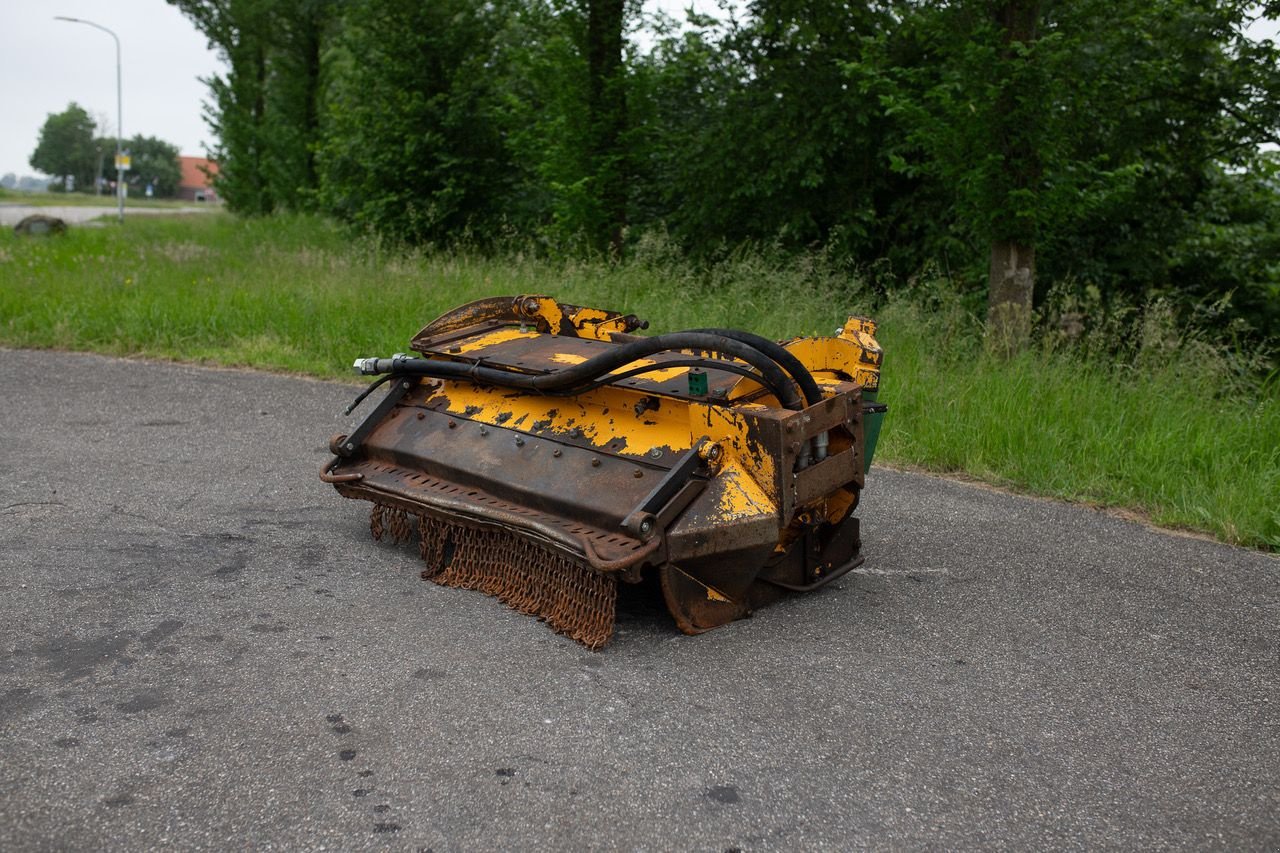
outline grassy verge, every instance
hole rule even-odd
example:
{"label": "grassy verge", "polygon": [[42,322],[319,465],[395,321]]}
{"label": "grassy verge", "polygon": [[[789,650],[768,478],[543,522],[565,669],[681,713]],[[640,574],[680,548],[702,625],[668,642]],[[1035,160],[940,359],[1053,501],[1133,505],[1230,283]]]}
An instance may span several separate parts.
{"label": "grassy verge", "polygon": [[400,351],[419,326],[449,308],[478,296],[526,292],[638,313],[657,331],[699,326],[737,326],[775,337],[831,331],[850,313],[875,313],[887,355],[882,397],[892,405],[880,451],[885,459],[945,472],[958,472],[1030,492],[1143,512],[1158,523],[1209,532],[1229,542],[1280,551],[1280,390],[1230,386],[1230,372],[1211,346],[1165,333],[1124,367],[1066,352],[1041,351],[1009,362],[987,358],[956,300],[919,290],[880,304],[818,258],[777,265],[749,255],[698,270],[668,256],[661,245],[643,246],[626,266],[548,261],[511,252],[498,259],[460,252],[404,256],[363,241],[351,242],[331,226],[309,219],[246,221],[218,216],[133,220],[125,228],[73,229],[64,239],[17,239],[9,232],[0,237],[0,343],[17,347],[51,347],[255,367],[343,378],[353,356]]}

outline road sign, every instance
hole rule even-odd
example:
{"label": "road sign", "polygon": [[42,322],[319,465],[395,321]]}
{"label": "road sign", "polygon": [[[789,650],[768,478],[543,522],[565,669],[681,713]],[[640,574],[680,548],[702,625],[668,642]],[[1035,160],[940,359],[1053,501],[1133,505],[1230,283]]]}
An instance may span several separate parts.
{"label": "road sign", "polygon": [[127,154],[118,154],[115,159],[115,165],[118,170],[129,170],[131,167],[131,156]]}

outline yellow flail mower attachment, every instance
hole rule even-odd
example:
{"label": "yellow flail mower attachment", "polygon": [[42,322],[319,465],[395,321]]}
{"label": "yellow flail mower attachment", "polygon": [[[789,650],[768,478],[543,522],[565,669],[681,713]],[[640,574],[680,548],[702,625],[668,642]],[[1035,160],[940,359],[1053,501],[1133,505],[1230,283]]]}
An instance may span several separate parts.
{"label": "yellow flail mower attachment", "polygon": [[424,327],[410,343],[416,354],[356,360],[358,372],[381,377],[347,411],[381,385],[389,390],[353,433],[335,436],[321,476],[344,496],[372,501],[371,529],[375,539],[418,540],[427,578],[445,585],[481,590],[595,650],[612,636],[617,585],[655,573],[678,628],[692,635],[723,625],[789,593],[815,590],[862,563],[857,506],[885,407],[876,401],[882,355],[872,321],[854,316],[832,337],[799,338],[781,344],[746,332],[704,329],[651,336],[636,335],[648,325],[631,315],[564,304],[540,295],[482,299],[454,310]]}

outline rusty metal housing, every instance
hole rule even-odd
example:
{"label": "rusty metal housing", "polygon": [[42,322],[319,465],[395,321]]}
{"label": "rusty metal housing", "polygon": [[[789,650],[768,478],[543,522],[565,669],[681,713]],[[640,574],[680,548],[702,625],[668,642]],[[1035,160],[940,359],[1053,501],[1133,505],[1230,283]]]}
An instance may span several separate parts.
{"label": "rusty metal housing", "polygon": [[872,321],[853,316],[833,337],[801,338],[778,344],[739,331],[707,330],[652,337],[634,334],[647,325],[631,315],[564,304],[542,295],[481,299],[444,315],[423,328],[410,343],[417,355],[357,360],[357,369],[386,383],[387,394],[352,433],[334,437],[321,477],[345,496],[372,501],[371,530],[376,538],[418,539],[427,579],[486,592],[594,649],[606,644],[612,633],[617,585],[656,571],[667,606],[681,631],[698,633],[737,619],[786,594],[815,590],[862,562],[856,509],[870,459],[867,436],[885,410],[876,400],[882,356]]}

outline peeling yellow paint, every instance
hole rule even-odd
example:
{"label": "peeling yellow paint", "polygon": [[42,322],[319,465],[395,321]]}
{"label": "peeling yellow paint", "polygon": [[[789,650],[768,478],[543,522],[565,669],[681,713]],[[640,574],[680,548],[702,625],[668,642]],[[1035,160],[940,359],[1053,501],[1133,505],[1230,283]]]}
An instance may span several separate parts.
{"label": "peeling yellow paint", "polygon": [[538,338],[540,333],[532,329],[522,331],[518,328],[503,328],[477,336],[457,345],[457,353],[466,353],[484,349],[510,340]]}
{"label": "peeling yellow paint", "polygon": [[719,489],[715,517],[723,522],[777,512],[777,504],[751,477],[735,466],[724,468],[716,479]]}
{"label": "peeling yellow paint", "polygon": [[746,471],[760,488],[771,490],[774,486],[776,463],[771,454],[761,447],[747,435],[747,419],[734,409],[711,406],[700,406],[704,410],[706,435],[714,439],[727,439],[729,460]]}
{"label": "peeling yellow paint", "polygon": [[[644,373],[644,377],[659,382],[664,381],[687,374],[689,368],[679,367],[660,368]],[[654,366],[661,363],[654,360],[645,358],[639,358],[611,372],[612,375],[629,371],[639,367]]]}
{"label": "peeling yellow paint", "polygon": [[590,328],[598,327],[602,323],[610,319],[613,313],[604,310],[584,307],[570,313],[570,318],[578,332],[586,331]]}
{"label": "peeling yellow paint", "polygon": [[[708,493],[715,500],[713,514],[724,522],[778,513],[784,497],[776,492],[789,478],[777,476],[781,460],[757,441],[754,425],[776,417],[766,398],[728,406],[664,397],[658,409],[643,409],[636,415],[636,403],[653,392],[612,384],[569,398],[513,393],[508,389],[475,386],[465,382],[444,382],[438,393],[449,414],[479,423],[557,434],[642,463],[660,458],[665,466],[703,437],[720,443],[724,451]],[[838,393],[837,376],[878,381],[878,365],[870,364],[874,342],[865,328],[854,328],[847,337],[790,341],[787,347],[815,373],[828,394]],[[460,351],[475,352],[507,341],[537,337],[540,333],[508,327],[469,338]],[[838,521],[854,502],[854,495],[844,489],[812,503],[811,510],[832,521]],[[549,357],[555,364],[581,364],[587,357],[573,352],[558,352]],[[687,373],[687,368],[666,368],[646,375],[661,380]],[[660,361],[642,358],[619,369],[660,365]],[[831,448],[837,452],[850,439],[837,435]],[[755,387],[755,383],[745,380],[737,388]],[[781,429],[789,419],[784,419],[771,429]],[[799,438],[788,431],[784,442]]]}
{"label": "peeling yellow paint", "polygon": [[438,398],[446,402],[446,413],[480,423],[531,430],[534,426],[567,436],[577,429],[579,438],[594,446],[622,456],[647,461],[655,449],[669,465],[673,455],[687,451],[703,436],[721,443],[725,450],[715,480],[719,497],[718,512],[726,519],[777,513],[778,503],[773,493],[776,461],[746,434],[748,419],[730,408],[676,400],[666,401],[658,411],[647,411],[637,418],[633,406],[644,394],[633,389],[606,386],[573,399],[511,394],[503,389],[474,386],[454,381],[443,386]]}
{"label": "peeling yellow paint", "polygon": [[557,335],[572,334],[580,337],[608,341],[612,333],[625,331],[625,317],[618,313],[595,308],[566,305],[548,297],[532,296],[517,297],[517,304],[524,306],[522,310],[528,317],[544,319],[551,334]]}
{"label": "peeling yellow paint", "polygon": [[875,325],[860,318],[852,318],[838,337],[799,338],[785,343],[786,349],[798,358],[811,372],[830,374],[837,378],[855,382],[870,390],[879,388],[879,371],[883,356],[882,350],[872,335]]}

